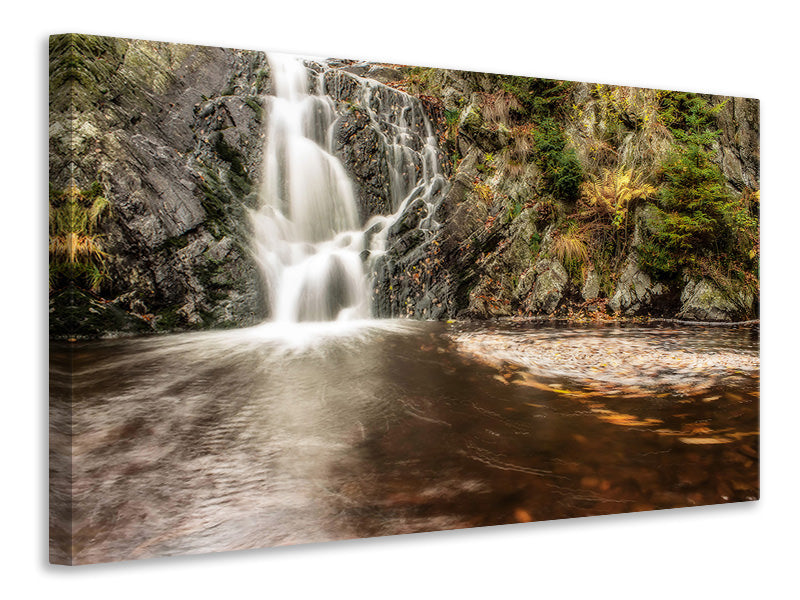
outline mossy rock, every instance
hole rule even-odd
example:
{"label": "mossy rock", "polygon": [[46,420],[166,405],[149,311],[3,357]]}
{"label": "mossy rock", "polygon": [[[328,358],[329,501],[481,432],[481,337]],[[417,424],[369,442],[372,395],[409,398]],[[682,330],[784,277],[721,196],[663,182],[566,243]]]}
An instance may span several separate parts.
{"label": "mossy rock", "polygon": [[149,323],[139,316],[131,314],[110,303],[101,301],[89,293],[73,287],[54,294],[50,299],[49,320],[49,331],[51,339],[78,338],[92,338],[115,333],[133,334],[151,332],[152,328]]}
{"label": "mossy rock", "polygon": [[754,295],[741,286],[732,285],[724,290],[707,279],[695,279],[688,282],[681,295],[681,310],[676,317],[683,319],[701,321],[731,321],[737,319],[754,317]]}

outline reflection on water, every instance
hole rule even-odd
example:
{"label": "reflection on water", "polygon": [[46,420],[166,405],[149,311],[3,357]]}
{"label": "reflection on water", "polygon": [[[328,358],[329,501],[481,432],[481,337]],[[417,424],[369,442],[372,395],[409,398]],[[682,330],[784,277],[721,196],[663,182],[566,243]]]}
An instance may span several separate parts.
{"label": "reflection on water", "polygon": [[[71,344],[74,370],[72,409],[72,549],[77,563],[238,549],[746,500],[758,498],[758,330],[751,328],[557,328],[525,325],[455,325],[401,321],[357,323],[307,324],[281,329],[275,323],[245,330]],[[51,454],[56,469],[68,435],[63,426],[70,396],[52,393],[51,421],[63,423],[51,432]],[[54,547],[67,540],[66,512],[56,499]],[[53,369],[65,362],[66,346],[51,345]]]}

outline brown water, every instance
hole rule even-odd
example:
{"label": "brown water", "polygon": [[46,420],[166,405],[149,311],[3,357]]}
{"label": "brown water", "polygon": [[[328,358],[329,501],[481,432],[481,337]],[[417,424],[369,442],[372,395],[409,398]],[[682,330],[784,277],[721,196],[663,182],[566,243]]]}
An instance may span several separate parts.
{"label": "brown water", "polygon": [[[58,487],[69,442],[69,411],[72,407],[72,507],[55,497],[51,533],[54,557],[63,559],[71,518],[73,562],[84,563],[260,547],[758,499],[758,328],[628,327],[561,328],[526,324],[482,325],[405,322],[373,323],[345,328],[332,324],[322,336],[311,324],[282,330],[270,325],[246,330],[71,344],[74,375],[72,400],[56,386],[51,395],[51,458]],[[50,346],[54,383],[68,371],[67,344]]]}

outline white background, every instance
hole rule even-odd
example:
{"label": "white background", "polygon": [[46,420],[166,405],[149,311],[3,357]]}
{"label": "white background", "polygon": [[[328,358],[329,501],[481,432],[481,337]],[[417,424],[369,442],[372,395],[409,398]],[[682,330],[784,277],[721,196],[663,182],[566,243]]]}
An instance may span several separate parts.
{"label": "white background", "polygon": [[[467,1],[327,2],[167,2],[65,2],[49,4],[29,2],[6,6],[3,17],[2,166],[3,351],[2,472],[2,588],[4,597],[100,598],[181,597],[480,597],[525,596],[642,598],[790,596],[796,592],[798,471],[795,433],[798,416],[796,338],[798,203],[798,99],[796,18],[789,14],[791,3],[752,2],[550,2],[540,7],[528,2],[485,0],[472,8]],[[76,32],[332,56],[756,97],[762,100],[762,498],[761,502],[295,547],[74,568],[47,566],[46,318],[47,34]]]}

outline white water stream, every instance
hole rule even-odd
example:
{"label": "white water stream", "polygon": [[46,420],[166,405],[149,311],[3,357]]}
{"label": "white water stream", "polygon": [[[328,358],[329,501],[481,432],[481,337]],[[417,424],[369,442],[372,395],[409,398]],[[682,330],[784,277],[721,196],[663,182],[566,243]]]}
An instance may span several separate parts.
{"label": "white water stream", "polygon": [[[435,135],[416,99],[374,81],[344,74],[358,82],[358,104],[369,115],[370,127],[380,135],[390,181],[392,214],[373,216],[365,222],[360,217],[353,183],[332,149],[337,115],[335,102],[325,93],[325,74],[329,67],[320,62],[321,72],[312,71],[301,57],[275,54],[269,56],[274,95],[270,100],[266,130],[262,208],[253,215],[256,253],[267,283],[272,321],[283,323],[364,319],[371,317],[369,265],[385,252],[389,228],[418,197],[424,199],[427,212],[419,227],[430,232],[439,225],[432,219],[446,183],[440,172]],[[414,131],[426,133],[420,144]]]}

